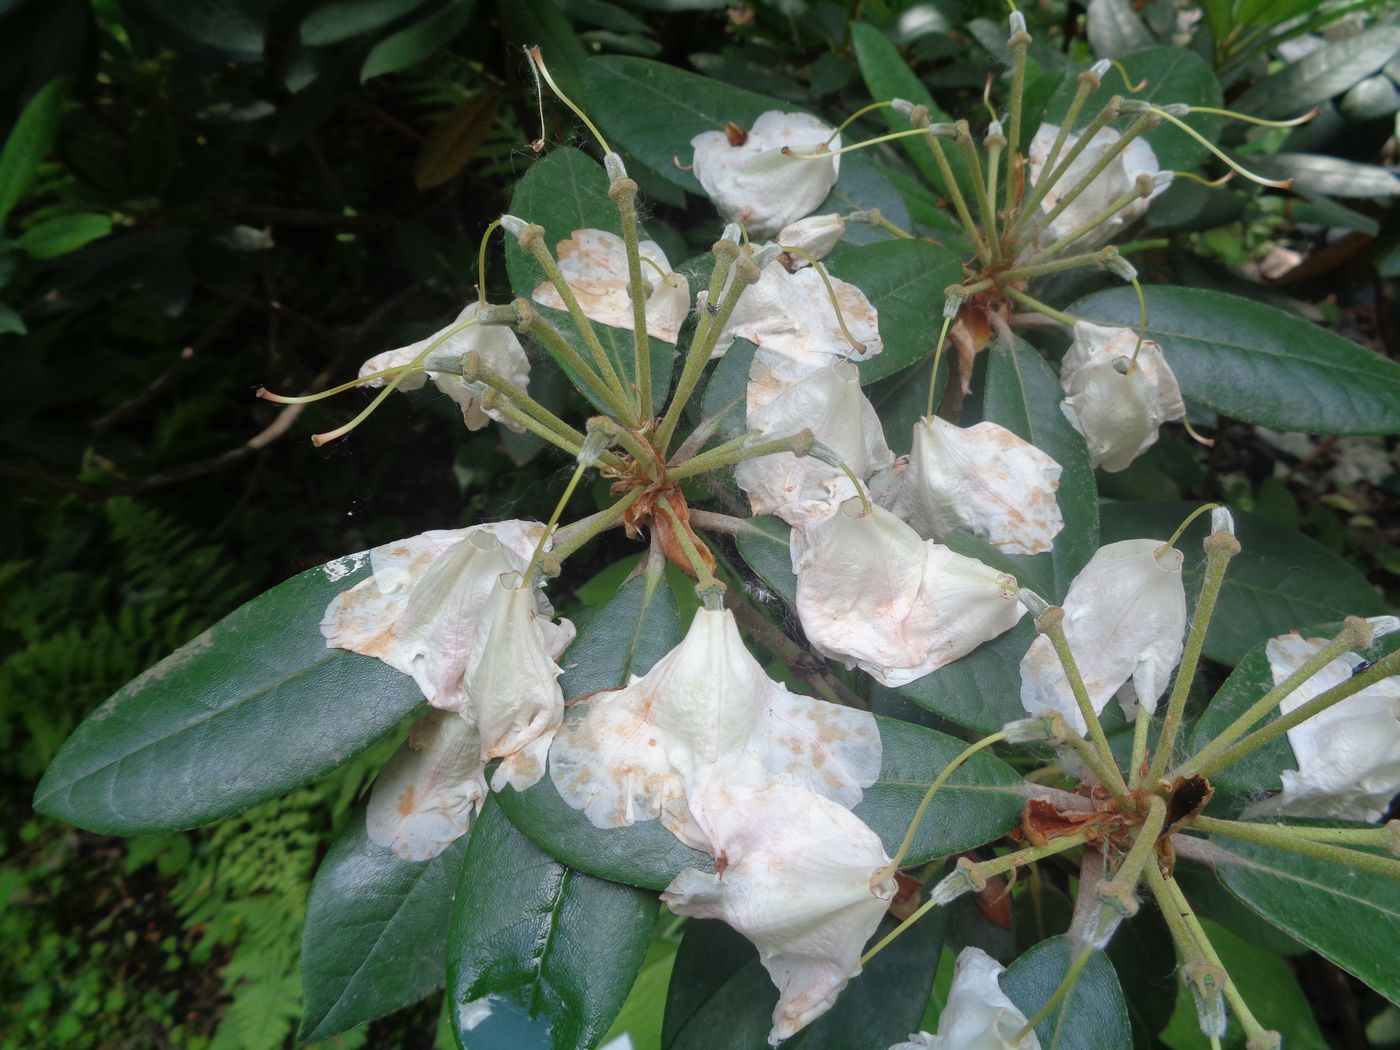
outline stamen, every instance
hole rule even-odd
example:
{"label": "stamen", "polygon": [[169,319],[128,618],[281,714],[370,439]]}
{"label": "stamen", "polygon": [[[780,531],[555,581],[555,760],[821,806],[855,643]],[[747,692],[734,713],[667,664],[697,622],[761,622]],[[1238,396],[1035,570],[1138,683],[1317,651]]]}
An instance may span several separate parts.
{"label": "stamen", "polygon": [[1173,178],[1186,178],[1208,187],[1220,187],[1235,177],[1235,172],[1231,170],[1216,179],[1207,179],[1199,174],[1183,171],[1173,171]]}
{"label": "stamen", "polygon": [[1159,115],[1186,133],[1234,171],[1255,183],[1267,187],[1288,190],[1292,188],[1293,183],[1291,179],[1273,180],[1262,177],[1250,171],[1231,158],[1226,153],[1168,110],[1160,107],[1152,106],[1151,111]]}
{"label": "stamen", "polygon": [[269,391],[264,387],[259,387],[255,394],[258,398],[275,403],[287,405],[310,403],[332,397],[344,392],[373,382],[378,379],[396,376],[412,366],[406,365],[377,371],[317,393],[308,395],[296,396],[279,395]]}
{"label": "stamen", "polygon": [[1320,109],[1316,107],[1301,116],[1285,120],[1270,120],[1223,108],[1196,106],[1191,106],[1188,112],[1226,117],[1259,126],[1273,128],[1287,128],[1296,127],[1311,121],[1319,115]]}
{"label": "stamen", "polygon": [[563,512],[587,469],[597,463],[607,443],[608,435],[604,429],[591,427],[577,456],[577,466],[535,548],[523,576],[525,582],[528,587],[534,579],[534,573]]}
{"label": "stamen", "polygon": [[544,62],[540,47],[526,47],[526,53],[532,63],[532,68],[537,71],[537,91],[541,96],[541,119],[543,127],[542,92],[539,93],[538,76],[542,75],[551,90],[585,125],[598,143],[604,154],[614,153],[597,128],[580,107],[575,104],[558,86],[550,74]]}
{"label": "stamen", "polygon": [[857,110],[849,116],[837,127],[823,144],[823,147],[827,146],[844,132],[847,127],[862,116],[877,109],[890,107],[894,106],[894,101],[875,101]]}
{"label": "stamen", "polygon": [[1212,447],[1215,443],[1214,439],[1206,437],[1195,430],[1188,418],[1183,417],[1181,421],[1188,435],[1199,444],[1207,448]]}
{"label": "stamen", "polygon": [[886,142],[904,138],[925,135],[928,129],[912,128],[901,131],[892,132],[833,150],[827,150],[824,143],[817,152],[807,153],[798,152],[789,147],[782,147],[780,153],[793,159],[806,160],[826,159],[859,150]]}
{"label": "stamen", "polygon": [[1135,273],[1131,280],[1139,305],[1139,323],[1135,348],[1129,363],[1129,372],[1135,371],[1136,361],[1144,341],[1147,318],[1145,296]]}
{"label": "stamen", "polygon": [[962,297],[950,293],[945,300],[944,317],[934,352],[927,405],[925,417],[933,416],[938,371],[948,332],[961,307]]}
{"label": "stamen", "polygon": [[1126,90],[1130,93],[1136,94],[1144,89],[1149,83],[1148,79],[1144,78],[1134,86],[1123,63],[1115,59],[1109,60],[1111,64],[1120,74]]}
{"label": "stamen", "polygon": [[664,280],[668,275],[654,260],[644,255],[640,255],[640,261],[649,266]]}
{"label": "stamen", "polygon": [[990,116],[990,120],[994,123],[998,121],[998,115],[996,110],[991,103],[990,98],[991,90],[995,79],[995,75],[989,73],[986,78],[982,98],[983,104]]}
{"label": "stamen", "polygon": [[869,348],[853,336],[847,326],[836,294],[825,266],[806,250],[792,246],[778,245],[780,252],[794,254],[806,260],[819,275],[823,282],[842,334],[845,339],[858,354],[865,354]]}

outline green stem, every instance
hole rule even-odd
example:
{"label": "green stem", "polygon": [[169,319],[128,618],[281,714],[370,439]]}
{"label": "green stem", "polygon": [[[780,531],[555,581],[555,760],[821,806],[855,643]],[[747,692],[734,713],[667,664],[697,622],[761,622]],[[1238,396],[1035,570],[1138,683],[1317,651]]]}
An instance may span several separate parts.
{"label": "green stem", "polygon": [[1073,327],[1079,319],[1069,314],[1059,311],[1015,288],[1008,286],[1003,289],[1006,295],[1014,301],[1027,308],[1050,318],[1067,327]]}
{"label": "green stem", "polygon": [[930,129],[927,113],[917,109],[915,125],[926,130],[925,137],[941,176],[947,187],[957,215],[964,231],[977,250],[977,254],[990,263],[991,259],[990,246],[984,244],[977,225],[973,220],[960,186],[952,170],[938,135]]}
{"label": "green stem", "polygon": [[1130,789],[1136,790],[1142,782],[1147,758],[1147,750],[1152,716],[1143,708],[1139,706],[1135,723],[1133,741],[1129,767],[1128,781]]}
{"label": "green stem", "polygon": [[634,374],[636,378],[640,414],[643,420],[650,418],[652,413],[652,387],[650,353],[646,317],[646,299],[642,277],[637,218],[635,203],[638,191],[636,182],[627,177],[613,181],[609,188],[609,195],[617,207],[626,251],[629,277],[629,290],[633,312]]}
{"label": "green stem", "polygon": [[580,461],[553,512],[534,550],[524,573],[523,578],[527,586],[532,582],[533,575],[546,546],[550,539],[561,515],[575,491],[589,465],[587,461]]}
{"label": "green stem", "polygon": [[[1014,168],[1016,159],[1020,156],[1021,131],[1027,54],[1031,39],[1028,33],[1021,31],[1013,34],[1009,42],[1013,59],[1013,76],[1009,104],[1008,141],[1010,150],[1006,183],[1005,202],[1006,213],[1010,215],[1014,206],[1015,174]],[[995,192],[990,192],[990,196],[995,200]]]}
{"label": "green stem", "polygon": [[1209,834],[1220,835],[1297,854],[1367,872],[1394,881],[1400,881],[1400,860],[1322,842],[1294,835],[1288,828],[1198,816],[1192,821],[1195,829]]}
{"label": "green stem", "polygon": [[1126,148],[1129,144],[1157,121],[1149,114],[1138,118],[1104,153],[1088,172],[1066,192],[1040,222],[1041,228],[1048,228],[1073,202],[1079,198],[1106,169]]}
{"label": "green stem", "polygon": [[638,488],[631,491],[611,507],[573,523],[558,531],[551,556],[561,562],[597,536],[621,523],[627,511],[643,494],[643,490]]}
{"label": "green stem", "polygon": [[1276,685],[1220,733],[1199,753],[1184,761],[1173,771],[1176,776],[1188,776],[1199,772],[1264,718],[1283,700],[1323,668],[1345,652],[1368,646],[1374,633],[1369,623],[1359,617],[1348,617],[1340,632],[1315,655],[1305,662],[1282,682]]}
{"label": "green stem", "polygon": [[748,433],[695,456],[676,467],[666,469],[667,478],[671,481],[678,481],[708,472],[725,468],[750,459],[786,452],[798,456],[805,455],[812,442],[811,432],[805,429],[794,435],[762,442],[755,442],[756,433]]}
{"label": "green stem", "polygon": [[991,262],[997,258],[996,246],[997,240],[995,211],[989,198],[978,150],[972,138],[966,121],[958,121],[957,143],[967,158],[970,171],[970,176],[981,222],[983,242],[987,247]]}
{"label": "green stem", "polygon": [[1161,778],[1172,758],[1177,734],[1181,725],[1188,694],[1199,663],[1208,629],[1213,616],[1229,562],[1240,550],[1240,544],[1229,531],[1210,533],[1204,543],[1206,558],[1205,575],[1172,691],[1165,712],[1163,727],[1144,782],[1151,785]]}
{"label": "green stem", "polygon": [[488,388],[481,399],[484,410],[500,413],[529,432],[549,443],[564,450],[572,456],[577,456],[582,448],[582,442],[575,442],[542,423],[518,407],[499,391]]}
{"label": "green stem", "polygon": [[[1059,180],[1082,152],[1086,149],[1095,134],[1119,116],[1123,102],[1123,97],[1115,94],[1079,136],[1062,161],[1051,172],[1049,160],[1042,169],[1041,175],[1008,232],[1007,238],[1011,239],[1035,213],[1044,197]],[[1061,138],[1065,136],[1070,125],[1067,120],[1061,131]]]}
{"label": "green stem", "polygon": [[1030,265],[1053,257],[1069,245],[1090,233],[1136,201],[1143,198],[1143,194],[1136,188],[1130,193],[1124,194],[1103,211],[1052,244],[1036,253],[1026,260],[1026,264]]}
{"label": "green stem", "polygon": [[1223,988],[1230,983],[1228,973],[1210,960],[1166,885],[1166,879],[1155,866],[1145,872],[1145,880],[1157,904],[1158,908],[1181,955],[1180,977],[1194,998],[1201,1030],[1213,1037],[1212,1029],[1223,1030],[1226,1023],[1223,1001]]}
{"label": "green stem", "polygon": [[1108,248],[1089,253],[1071,256],[1061,259],[1030,265],[1017,266],[1001,272],[999,276],[1004,280],[1018,280],[1047,275],[1074,269],[1095,266],[1101,266],[1116,253],[1116,249]]}
{"label": "green stem", "polygon": [[705,339],[710,326],[730,270],[739,253],[739,247],[737,243],[726,238],[722,238],[712,246],[712,254],[715,260],[706,299],[706,308],[700,311],[700,317],[693,335],[691,345],[692,350]]}
{"label": "green stem", "polygon": [[932,417],[934,410],[939,366],[950,326],[956,314],[945,314],[934,352],[929,387],[927,407],[925,417]]}
{"label": "green stem", "polygon": [[666,498],[662,496],[657,504],[671,521],[674,533],[697,577],[696,588],[698,592],[723,590],[723,585],[717,581],[692,540],[689,533]]}
{"label": "green stem", "polygon": [[1400,820],[1393,819],[1378,827],[1356,828],[1341,828],[1305,825],[1252,825],[1269,829],[1297,839],[1320,842],[1385,849],[1393,855],[1400,855]]}
{"label": "green stem", "polygon": [[496,390],[532,417],[561,436],[581,446],[584,440],[584,434],[568,424],[535,400],[508,379],[485,365],[477,352],[472,351],[463,356],[461,365],[463,379],[470,384],[481,383]]}
{"label": "green stem", "polygon": [[600,403],[620,418],[624,418],[630,409],[625,400],[618,395],[553,325],[548,322],[528,301],[522,298],[514,302],[521,319],[519,330],[523,332],[536,333],[547,350],[567,371],[572,371]]}

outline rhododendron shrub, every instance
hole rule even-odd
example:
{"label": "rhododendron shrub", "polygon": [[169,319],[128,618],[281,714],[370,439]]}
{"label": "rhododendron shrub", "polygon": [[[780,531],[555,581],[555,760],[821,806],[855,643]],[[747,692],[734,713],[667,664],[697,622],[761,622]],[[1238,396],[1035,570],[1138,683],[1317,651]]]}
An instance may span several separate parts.
{"label": "rhododendron shrub", "polygon": [[[633,58],[592,58],[572,99],[531,51],[546,106],[568,105],[598,148],[545,147],[481,242],[482,258],[502,247],[512,295],[491,295],[486,277],[455,320],[416,343],[376,355],[344,387],[379,391],[355,419],[315,440],[369,441],[373,408],[394,391],[447,394],[473,431],[497,424],[565,468],[563,494],[501,522],[454,522],[313,568],[256,599],[125,687],[72,734],[38,789],[38,808],[100,832],[133,834],[193,827],[278,796],[390,737],[400,742],[314,883],[305,940],[305,1038],[317,1041],[416,1001],[427,984],[446,981],[450,1022],[462,1047],[597,1047],[621,1012],[653,946],[679,938],[661,1045],[1000,1048],[1152,1045],[1173,1007],[1150,1000],[1173,981],[1207,1044],[1238,1037],[1252,1050],[1289,1042],[1211,932],[1264,920],[1390,999],[1400,1001],[1400,825],[1386,820],[1400,782],[1400,635],[1362,579],[1311,541],[1220,505],[1108,501],[1099,492],[1164,441],[1207,443],[1219,417],[1316,432],[1386,433],[1400,418],[1400,367],[1285,312],[1215,291],[1145,284],[1125,242],[1177,179],[1218,161],[1249,174],[1220,146],[1220,85],[1194,52],[1151,49],[1063,74],[1052,91],[1021,14],[1012,14],[991,120],[943,114],[880,30],[853,22],[851,43],[874,100],[848,120]],[[631,170],[694,195],[693,229],[649,231]],[[631,545],[635,551],[584,589],[576,565]],[[1125,925],[1142,931],[1133,953],[1117,949]]]}

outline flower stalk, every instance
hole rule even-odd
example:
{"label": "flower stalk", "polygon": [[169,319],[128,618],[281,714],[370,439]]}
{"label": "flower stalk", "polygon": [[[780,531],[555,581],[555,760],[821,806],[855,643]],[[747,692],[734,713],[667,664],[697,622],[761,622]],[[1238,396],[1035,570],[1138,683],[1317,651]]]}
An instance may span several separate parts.
{"label": "flower stalk", "polygon": [[755,441],[757,434],[750,432],[689,459],[678,466],[666,469],[667,478],[672,481],[678,481],[731,466],[747,460],[780,453],[787,452],[799,457],[807,454],[813,443],[811,430],[804,429],[795,435],[764,441]]}
{"label": "flower stalk", "polygon": [[[633,315],[634,366],[639,414],[642,419],[650,418],[652,411],[652,387],[650,353],[646,317],[646,296],[642,278],[636,207],[638,188],[636,182],[625,176],[625,171],[620,177],[612,179],[609,189],[609,196],[617,207],[627,258],[630,297]],[[618,170],[622,171],[620,158],[616,163]]]}
{"label": "flower stalk", "polygon": [[[1195,818],[1194,825],[1197,830],[1269,847],[1367,872],[1400,883],[1400,860],[1392,859],[1299,835],[1292,834],[1295,829],[1282,825],[1268,825],[1206,817],[1202,815]],[[1384,828],[1374,829],[1377,845],[1388,845],[1384,838],[1395,838]]]}

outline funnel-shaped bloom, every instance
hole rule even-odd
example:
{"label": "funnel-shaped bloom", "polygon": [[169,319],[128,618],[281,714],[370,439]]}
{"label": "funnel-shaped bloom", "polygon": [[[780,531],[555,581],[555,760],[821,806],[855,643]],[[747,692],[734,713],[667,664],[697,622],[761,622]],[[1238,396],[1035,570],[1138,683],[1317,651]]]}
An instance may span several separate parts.
{"label": "funnel-shaped bloom", "polygon": [[571,623],[555,624],[539,613],[535,593],[514,572],[498,576],[482,613],[464,675],[467,708],[476,715],[483,759],[503,758],[491,781],[498,791],[506,782],[519,791],[531,786],[543,776],[547,752],[563,716],[564,700],[557,678],[563,672],[554,659],[571,643],[574,633]]}
{"label": "funnel-shaped bloom", "polygon": [[957,957],[954,977],[945,1006],[940,1014],[937,1034],[919,1033],[906,1042],[895,1045],[889,1050],[1040,1050],[1041,1044],[1033,1030],[1018,1042],[1015,1037],[1027,1023],[1027,1018],[1002,990],[999,981],[1005,969],[980,948],[966,947]]}
{"label": "funnel-shaped bloom", "polygon": [[769,111],[759,116],[747,130],[731,123],[722,131],[708,131],[692,137],[694,175],[725,220],[745,224],[751,237],[765,238],[814,211],[825,199],[838,178],[840,156],[800,159],[783,153],[784,147],[800,155],[840,149],[840,135],[827,144],[833,129],[807,114]]}
{"label": "funnel-shaped bloom", "polygon": [[[428,355],[429,359],[444,358],[459,358],[472,351],[478,354],[484,364],[522,389],[528,384],[530,366],[522,346],[512,329],[502,325],[473,325],[449,337]],[[518,433],[524,428],[496,412],[483,409],[479,395],[459,374],[430,370],[405,377],[396,388],[405,391],[419,389],[429,380],[461,407],[464,421],[470,430],[482,429],[492,418]],[[360,369],[360,376],[406,366],[415,361],[424,350],[446,332],[474,317],[481,307],[474,301],[467,306],[451,325],[425,339],[404,347],[379,354],[366,361]],[[363,384],[369,387],[383,387],[393,377],[383,377]]]}
{"label": "funnel-shaped bloom", "polygon": [[[557,248],[559,268],[587,318],[607,326],[632,330],[634,325],[625,241],[614,233],[596,229],[573,230],[573,237],[560,242]],[[674,344],[690,308],[689,284],[685,277],[673,272],[662,249],[651,240],[639,242],[639,254],[655,266],[642,262],[642,281],[647,294],[645,310],[648,334],[657,339]],[[554,285],[544,281],[533,291],[532,299],[550,308],[562,311],[566,307]]]}
{"label": "funnel-shaped bloom", "polygon": [[[1157,157],[1149,144],[1140,137],[1130,142],[1065,210],[1042,232],[1042,241],[1047,244],[1055,242],[1084,226],[1134,190],[1139,175],[1156,176],[1159,170]],[[1088,145],[1044,196],[1041,208],[1047,214],[1094,168],[1119,140],[1120,134],[1111,128],[1103,128],[1096,133]],[[1164,182],[1147,197],[1139,197],[1075,243],[1076,250],[1087,250],[1110,241],[1115,233],[1141,217],[1147,210],[1150,200],[1167,188]],[[1028,152],[1030,180],[1033,185],[1049,174],[1044,171],[1049,152],[1061,129],[1056,125],[1042,124],[1031,141]],[[1056,167],[1082,136],[1072,133],[1067,136],[1056,162]]]}
{"label": "funnel-shaped bloom", "polygon": [[[1095,712],[1099,713],[1116,692],[1125,714],[1132,718],[1139,703],[1150,715],[1182,656],[1186,619],[1181,552],[1156,539],[1118,541],[1100,548],[1073,581],[1063,603],[1065,635]],[[1088,731],[1062,666],[1047,636],[1038,637],[1021,661],[1021,701],[1031,715],[1058,711],[1080,735]]]}
{"label": "funnel-shaped bloom", "polygon": [[1074,340],[1061,363],[1061,384],[1066,396],[1060,407],[1072,426],[1085,437],[1093,465],[1111,473],[1126,469],[1136,457],[1157,441],[1160,424],[1186,415],[1177,381],[1156,343],[1145,339],[1134,363],[1130,365],[1137,337],[1134,329],[1080,322],[1074,325]]}
{"label": "funnel-shaped bloom", "polygon": [[[883,350],[875,307],[859,288],[828,274],[836,304],[840,307],[840,319],[821,273],[809,266],[790,273],[778,260],[763,268],[759,281],[744,291],[715,346],[713,357],[721,356],[738,336],[759,345],[759,354],[777,378],[787,382],[842,359],[868,360]],[[700,310],[707,307],[706,291],[696,297]],[[842,330],[840,320],[859,345],[853,344]]]}
{"label": "funnel-shaped bloom", "polygon": [[[1287,815],[1379,821],[1400,789],[1400,677],[1389,677],[1374,684],[1288,730],[1288,737],[1299,769],[1282,771],[1283,793],[1267,807]],[[1325,639],[1303,637],[1295,633],[1272,638],[1265,648],[1275,686],[1283,681],[1326,646]],[[1281,712],[1290,713],[1317,695],[1346,681],[1363,661],[1356,653],[1343,653],[1279,703]]]}
{"label": "funnel-shaped bloom", "polygon": [[848,981],[860,972],[861,950],[878,925],[894,893],[894,879],[871,888],[871,880],[889,860],[877,835],[843,807],[800,787],[781,785],[758,787],[712,780],[696,792],[691,804],[715,862],[715,874],[685,868],[672,882],[661,898],[675,914],[720,919],[752,941],[780,993],[768,1042],[774,1046],[829,1010]]}
{"label": "funnel-shaped bloom", "polygon": [[1036,554],[1050,550],[1064,523],[1055,496],[1062,468],[1052,457],[999,424],[988,421],[964,429],[937,416],[924,418],[914,425],[912,452],[903,496],[910,515],[909,522],[922,536],[939,539],[956,529],[968,531],[1009,554]]}
{"label": "funnel-shaped bloom", "polygon": [[[864,479],[891,466],[895,458],[886,443],[878,415],[861,388],[857,369],[847,361],[824,367],[795,382],[777,385],[778,392],[769,401],[762,400],[773,387],[766,362],[756,358],[750,372],[760,378],[750,385],[747,424],[771,439],[794,434],[806,428],[850,467],[857,478]],[[798,457],[786,452],[743,461],[736,469],[736,482],[749,496],[754,515],[775,514],[792,526],[827,517],[845,500],[857,494],[843,470],[813,456]]]}
{"label": "funnel-shaped bloom", "polygon": [[[784,227],[776,237],[777,244],[784,248],[796,248],[817,259],[825,257],[840,241],[844,235],[846,227],[843,219],[837,212],[832,214],[808,216]],[[789,263],[793,270],[809,265],[808,259],[794,253]]]}
{"label": "funnel-shaped bloom", "polygon": [[731,612],[700,609],[683,641],[642,676],[623,688],[595,693],[570,706],[550,754],[550,774],[561,796],[598,827],[619,827],[659,816],[664,825],[689,845],[704,848],[686,800],[697,778],[720,762],[747,764],[763,771],[764,779],[798,784],[852,807],[879,773],[881,746],[875,722],[870,714],[794,694],[770,679],[742,643]]}
{"label": "funnel-shaped bloom", "polygon": [[371,841],[386,847],[405,860],[416,862],[430,860],[467,831],[487,792],[478,734],[470,722],[455,713],[433,709],[412,727],[408,739],[382,769],[372,789],[366,815],[366,830]]}
{"label": "funnel-shaped bloom", "polygon": [[[515,520],[457,530],[432,531],[375,548],[370,553],[373,575],[331,601],[320,626],[328,645],[372,656],[413,677],[430,704],[447,710],[465,711],[464,678],[483,624],[490,619],[489,604],[506,596],[496,583],[502,574],[523,572],[544,529],[541,524]],[[557,657],[573,638],[573,626],[563,620],[551,639],[551,657]]]}
{"label": "funnel-shaped bloom", "polygon": [[867,512],[855,498],[825,520],[793,532],[793,562],[797,577],[796,608],[808,639],[819,652],[865,670],[886,686],[898,687],[940,668],[1014,626],[1024,611],[1017,600],[1015,579],[939,544],[921,539],[914,530],[877,504]]}

